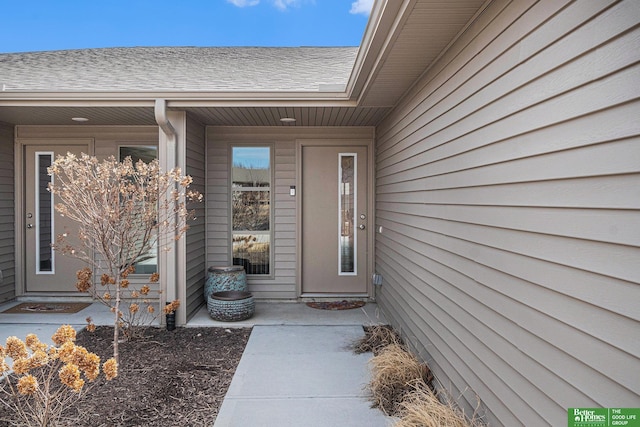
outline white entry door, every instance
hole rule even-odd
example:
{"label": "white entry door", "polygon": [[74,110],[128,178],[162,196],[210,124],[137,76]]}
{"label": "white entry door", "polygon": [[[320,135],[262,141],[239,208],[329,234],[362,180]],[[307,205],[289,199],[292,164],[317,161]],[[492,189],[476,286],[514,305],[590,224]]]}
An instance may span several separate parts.
{"label": "white entry door", "polygon": [[59,154],[64,156],[68,151],[78,155],[82,152],[88,153],[88,145],[24,145],[24,212],[25,292],[51,293],[53,294],[75,292],[76,272],[85,266],[81,261],[61,254],[53,250],[51,246],[57,236],[63,233],[74,233],[77,228],[75,223],[60,215],[54,210],[54,204],[57,202],[47,188],[52,178],[55,184],[55,177],[48,176],[47,169]]}
{"label": "white entry door", "polygon": [[351,295],[366,295],[368,290],[367,271],[368,226],[369,222],[367,176],[367,146],[303,146],[301,159],[302,183],[302,275],[302,294]]}

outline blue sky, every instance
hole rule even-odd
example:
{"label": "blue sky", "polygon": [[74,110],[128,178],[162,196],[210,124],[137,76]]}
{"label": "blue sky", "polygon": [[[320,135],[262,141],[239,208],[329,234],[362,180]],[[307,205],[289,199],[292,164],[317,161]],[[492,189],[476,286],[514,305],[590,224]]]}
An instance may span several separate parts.
{"label": "blue sky", "polygon": [[373,0],[180,0],[0,0],[2,5],[2,24],[0,28],[0,53],[110,47],[155,46],[356,46],[360,44]]}
{"label": "blue sky", "polygon": [[252,168],[263,169],[268,167],[270,163],[270,151],[269,147],[233,147],[233,161],[234,165]]}

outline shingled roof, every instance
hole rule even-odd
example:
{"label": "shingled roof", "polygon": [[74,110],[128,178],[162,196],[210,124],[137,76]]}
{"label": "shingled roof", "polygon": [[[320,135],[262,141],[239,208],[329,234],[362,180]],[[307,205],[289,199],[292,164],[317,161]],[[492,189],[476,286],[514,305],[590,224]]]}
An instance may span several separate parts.
{"label": "shingled roof", "polygon": [[304,92],[343,91],[349,79],[357,53],[358,47],[308,47],[286,48],[254,47],[135,47],[73,50],[0,54],[0,87],[6,91],[51,92],[128,92],[163,91],[213,92]]}

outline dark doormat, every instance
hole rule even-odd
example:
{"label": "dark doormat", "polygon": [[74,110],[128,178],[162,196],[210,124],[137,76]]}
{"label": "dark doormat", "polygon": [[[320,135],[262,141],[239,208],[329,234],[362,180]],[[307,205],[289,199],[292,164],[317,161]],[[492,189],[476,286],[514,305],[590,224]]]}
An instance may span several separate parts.
{"label": "dark doormat", "polygon": [[307,306],[317,309],[328,310],[342,310],[358,308],[362,307],[367,303],[363,301],[353,301],[343,300],[341,301],[313,302],[306,302]]}
{"label": "dark doormat", "polygon": [[47,313],[54,313],[58,314],[63,313],[76,313],[92,304],[90,303],[40,303],[29,302],[25,303],[21,303],[2,312],[3,313],[25,314],[26,313],[36,313],[40,314]]}

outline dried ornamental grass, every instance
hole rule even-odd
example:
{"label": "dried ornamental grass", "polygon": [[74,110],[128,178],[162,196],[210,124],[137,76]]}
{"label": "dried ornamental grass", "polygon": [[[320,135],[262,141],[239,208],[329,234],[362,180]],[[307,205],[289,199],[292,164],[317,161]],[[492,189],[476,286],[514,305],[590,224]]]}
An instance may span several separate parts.
{"label": "dried ornamental grass", "polygon": [[378,355],[371,359],[370,364],[372,373],[369,385],[373,407],[378,407],[387,415],[396,415],[399,409],[399,405],[403,400],[406,394],[413,390],[416,381],[428,382],[430,372],[427,366],[419,362],[416,357],[397,344],[393,344],[382,349]]}
{"label": "dried ornamental grass", "polygon": [[418,382],[399,405],[399,411],[401,415],[401,419],[393,427],[470,427],[479,425],[478,423],[467,419],[463,413],[451,404],[444,404],[439,400],[437,395],[432,392],[426,384]]}
{"label": "dried ornamental grass", "polygon": [[354,352],[358,354],[368,352],[372,352],[375,356],[384,348],[393,344],[405,347],[402,338],[388,325],[372,325],[364,328],[365,334],[363,338],[357,341],[354,345]]}

